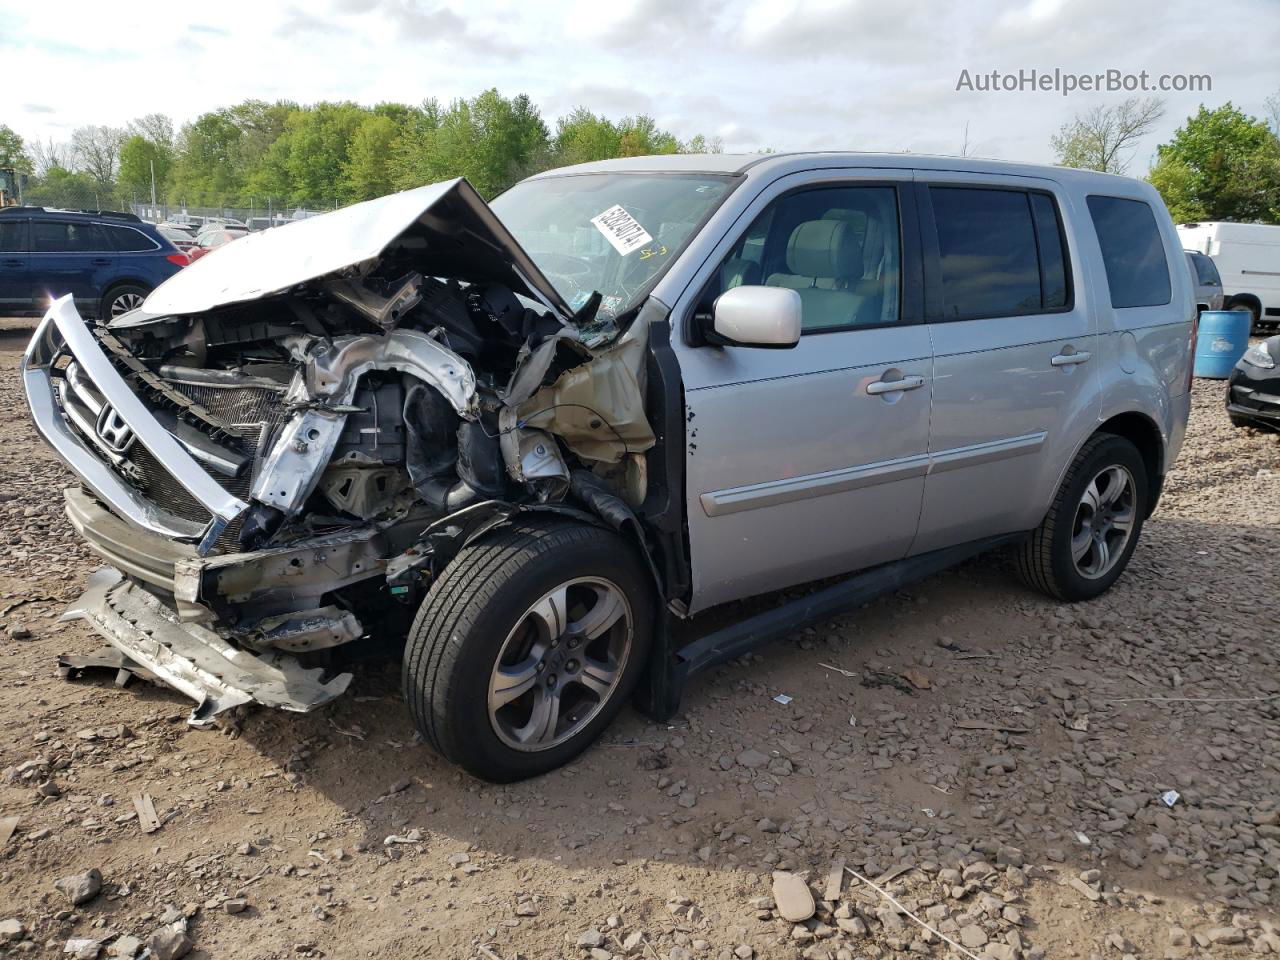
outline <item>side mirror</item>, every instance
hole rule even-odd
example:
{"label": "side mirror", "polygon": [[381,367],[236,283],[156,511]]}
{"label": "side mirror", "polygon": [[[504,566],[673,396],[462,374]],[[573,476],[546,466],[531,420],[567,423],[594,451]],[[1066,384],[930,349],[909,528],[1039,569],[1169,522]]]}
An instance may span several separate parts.
{"label": "side mirror", "polygon": [[716,299],[712,307],[712,329],[707,337],[708,341],[716,344],[773,348],[791,348],[797,344],[801,331],[801,299],[797,291],[789,288],[752,285],[744,285],[728,289]]}

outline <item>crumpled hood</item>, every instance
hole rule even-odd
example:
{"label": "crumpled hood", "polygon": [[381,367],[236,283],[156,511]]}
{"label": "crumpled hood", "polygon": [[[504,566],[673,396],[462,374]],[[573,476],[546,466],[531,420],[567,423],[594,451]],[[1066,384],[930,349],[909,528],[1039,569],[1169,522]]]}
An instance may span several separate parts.
{"label": "crumpled hood", "polygon": [[566,321],[573,315],[567,304],[468,181],[460,178],[366,201],[325,214],[248,235],[219,248],[174,275],[148,296],[139,313],[150,317],[194,313],[277,294],[296,285],[373,260],[401,239],[423,246],[424,273],[474,282],[497,282],[541,302]]}

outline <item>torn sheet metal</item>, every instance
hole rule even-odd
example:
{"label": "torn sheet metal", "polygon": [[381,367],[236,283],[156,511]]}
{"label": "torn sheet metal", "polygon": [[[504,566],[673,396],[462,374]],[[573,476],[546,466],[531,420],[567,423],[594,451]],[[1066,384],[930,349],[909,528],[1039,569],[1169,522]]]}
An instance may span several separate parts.
{"label": "torn sheet metal", "polygon": [[539,390],[517,407],[520,426],[544,429],[562,438],[572,452],[585,459],[613,464],[621,461],[626,455],[644,452],[653,446],[656,439],[645,413],[643,376],[647,349],[648,329],[645,323],[633,323],[614,345],[597,353],[594,358],[565,372],[552,384]]}
{"label": "torn sheet metal", "polygon": [[566,322],[573,314],[558,292],[466,179],[459,178],[362,202],[325,214],[248,235],[226,245],[175,274],[149,294],[139,314],[130,314],[127,323],[134,324],[155,316],[196,313],[281,293],[299,284],[343,270],[354,269],[383,255],[393,245],[405,243],[423,247],[433,274],[473,282],[497,282],[543,303]]}
{"label": "torn sheet metal", "polygon": [[206,723],[217,713],[249,701],[298,712],[310,712],[344,692],[353,676],[346,672],[322,683],[322,669],[304,669],[295,657],[283,654],[255,654],[236,648],[212,630],[197,623],[183,623],[157,597],[123,577],[117,570],[106,566],[90,576],[87,590],[62,616],[62,620],[84,620],[129,658],[170,686],[198,702],[189,721],[195,725]]}

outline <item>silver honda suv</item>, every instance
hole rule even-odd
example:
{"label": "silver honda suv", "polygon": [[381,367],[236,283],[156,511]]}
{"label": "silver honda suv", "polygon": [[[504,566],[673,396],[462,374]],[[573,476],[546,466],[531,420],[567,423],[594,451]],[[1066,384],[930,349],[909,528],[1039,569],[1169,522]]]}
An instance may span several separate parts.
{"label": "silver honda suv", "polygon": [[[309,712],[345,692],[354,654],[385,647],[402,659],[404,696],[425,739],[475,775],[502,782],[550,771],[588,746],[630,698],[653,717],[671,717],[692,674],[985,550],[1011,548],[1024,581],[1063,601],[1089,600],[1109,588],[1126,568],[1185,434],[1196,309],[1182,248],[1159,195],[1142,181],[1065,169],[914,155],[828,154],[645,157],[590,164],[532,176],[486,205],[464,179],[426,186],[248,236],[203,258],[151,293],[137,310],[91,327],[65,297],[51,306],[21,367],[37,429],[77,476],[65,493],[67,518],[106,563],[71,609],[112,645],[68,664],[134,671],[194,698],[194,724],[245,702]],[[821,583],[711,631],[672,628],[709,608],[815,581]]]}

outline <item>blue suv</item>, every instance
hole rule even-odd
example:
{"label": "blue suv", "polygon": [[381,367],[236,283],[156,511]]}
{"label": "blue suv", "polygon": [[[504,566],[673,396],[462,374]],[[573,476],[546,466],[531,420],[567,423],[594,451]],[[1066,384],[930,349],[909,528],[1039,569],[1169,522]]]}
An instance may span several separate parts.
{"label": "blue suv", "polygon": [[78,211],[29,206],[0,208],[0,316],[41,316],[52,299],[71,292],[79,313],[107,320],[136,309],[151,290],[190,262],[186,256],[158,231],[157,227],[131,214],[103,211]]}

